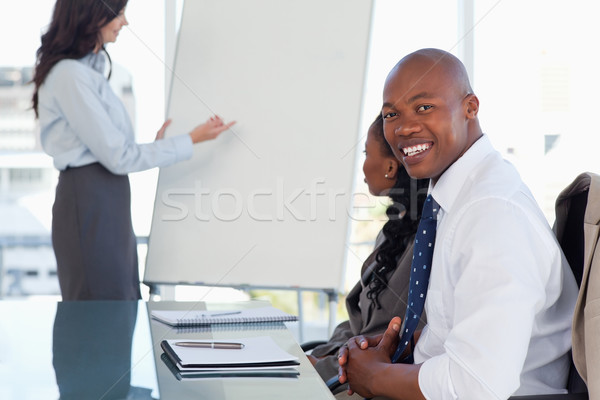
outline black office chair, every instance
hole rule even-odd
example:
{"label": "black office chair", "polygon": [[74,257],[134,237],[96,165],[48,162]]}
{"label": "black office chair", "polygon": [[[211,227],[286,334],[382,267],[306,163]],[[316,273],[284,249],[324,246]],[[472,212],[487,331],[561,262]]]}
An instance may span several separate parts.
{"label": "black office chair", "polygon": [[328,343],[326,341],[322,340],[313,340],[315,341],[311,341],[303,343],[300,346],[304,353],[305,352],[306,353],[307,352],[322,344]]}

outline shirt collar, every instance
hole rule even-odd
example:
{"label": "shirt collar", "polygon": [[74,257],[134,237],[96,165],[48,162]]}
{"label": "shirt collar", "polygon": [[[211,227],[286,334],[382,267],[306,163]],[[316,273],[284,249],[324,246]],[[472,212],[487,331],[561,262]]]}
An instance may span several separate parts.
{"label": "shirt collar", "polygon": [[79,61],[89,66],[93,69],[102,74],[104,74],[105,63],[106,61],[104,55],[99,51],[98,53],[90,52],[86,56],[82,57]]}
{"label": "shirt collar", "polygon": [[489,154],[495,151],[490,141],[488,136],[484,134],[457,160],[443,173],[434,186],[430,183],[429,192],[440,206],[442,214],[448,212],[452,207],[460,191],[477,164]]}

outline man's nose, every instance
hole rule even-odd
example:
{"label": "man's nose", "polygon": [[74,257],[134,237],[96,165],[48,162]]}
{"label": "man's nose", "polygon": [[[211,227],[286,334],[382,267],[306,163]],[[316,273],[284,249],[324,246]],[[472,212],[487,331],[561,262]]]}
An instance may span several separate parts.
{"label": "man's nose", "polygon": [[399,122],[395,128],[394,132],[396,136],[408,136],[414,133],[421,131],[422,127],[420,123],[413,119],[405,118]]}

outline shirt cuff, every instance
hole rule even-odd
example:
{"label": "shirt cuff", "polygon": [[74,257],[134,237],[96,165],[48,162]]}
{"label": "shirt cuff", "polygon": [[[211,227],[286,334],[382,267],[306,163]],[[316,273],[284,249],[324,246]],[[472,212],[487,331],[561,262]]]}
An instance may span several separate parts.
{"label": "shirt cuff", "polygon": [[442,400],[454,400],[458,398],[455,392],[454,388],[450,379],[450,358],[446,355],[440,355],[427,360],[421,366],[418,377],[418,381],[420,389],[426,399],[429,400],[437,399]]}
{"label": "shirt cuff", "polygon": [[184,135],[179,135],[171,138],[175,152],[176,162],[187,160],[191,158],[193,154],[193,143],[191,138],[189,134],[182,134]]}

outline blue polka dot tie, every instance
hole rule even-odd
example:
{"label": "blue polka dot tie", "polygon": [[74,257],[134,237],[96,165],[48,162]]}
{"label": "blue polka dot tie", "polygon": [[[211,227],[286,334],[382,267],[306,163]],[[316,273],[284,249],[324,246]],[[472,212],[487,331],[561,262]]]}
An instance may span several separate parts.
{"label": "blue polka dot tie", "polygon": [[409,343],[413,341],[413,336],[424,308],[425,299],[427,294],[430,273],[436,234],[437,218],[439,206],[430,194],[424,204],[422,214],[415,237],[415,241],[410,275],[408,301],[404,322],[400,336],[400,341],[397,349],[392,358],[392,363],[413,363],[412,352],[411,355],[402,360],[399,359]]}

